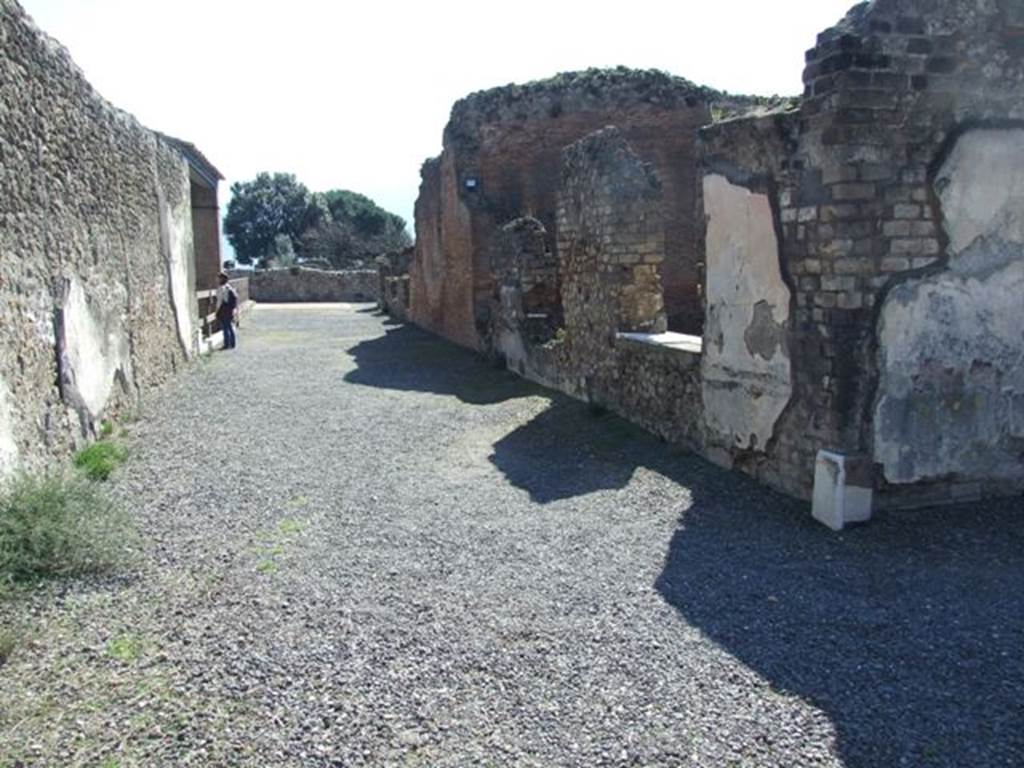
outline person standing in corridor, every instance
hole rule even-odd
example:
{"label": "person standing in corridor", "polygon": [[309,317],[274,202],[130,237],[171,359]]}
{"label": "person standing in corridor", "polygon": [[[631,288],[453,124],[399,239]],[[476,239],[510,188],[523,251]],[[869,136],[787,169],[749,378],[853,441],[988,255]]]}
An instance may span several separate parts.
{"label": "person standing in corridor", "polygon": [[227,274],[221,271],[218,276],[219,286],[217,290],[217,302],[215,312],[224,336],[224,349],[232,349],[236,347],[236,337],[234,325],[234,319],[238,304],[237,293],[231,285]]}

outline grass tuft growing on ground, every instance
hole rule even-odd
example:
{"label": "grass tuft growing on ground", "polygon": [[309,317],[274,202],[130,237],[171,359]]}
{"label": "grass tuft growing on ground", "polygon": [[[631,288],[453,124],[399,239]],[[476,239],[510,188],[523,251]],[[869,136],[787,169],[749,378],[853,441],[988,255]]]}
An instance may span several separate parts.
{"label": "grass tuft growing on ground", "polygon": [[101,440],[76,453],[74,460],[75,466],[83,470],[89,479],[99,481],[106,480],[110,475],[127,457],[128,453],[126,448],[115,442],[107,440]]}
{"label": "grass tuft growing on ground", "polygon": [[18,636],[14,630],[7,628],[0,628],[0,668],[4,665],[16,648],[19,640]]}
{"label": "grass tuft growing on ground", "polygon": [[126,512],[106,496],[101,486],[74,473],[39,476],[23,475],[14,478],[0,490],[0,585],[103,571],[126,561],[134,538],[134,529]]}
{"label": "grass tuft growing on ground", "polygon": [[131,663],[137,661],[142,654],[144,649],[143,642],[139,636],[132,634],[125,634],[110,639],[106,645],[106,652],[112,657],[120,661],[127,663]]}

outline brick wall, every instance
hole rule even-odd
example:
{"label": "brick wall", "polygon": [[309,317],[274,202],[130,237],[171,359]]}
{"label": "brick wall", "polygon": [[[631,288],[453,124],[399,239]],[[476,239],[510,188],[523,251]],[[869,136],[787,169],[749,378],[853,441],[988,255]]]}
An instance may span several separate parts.
{"label": "brick wall", "polygon": [[[946,155],[963,133],[984,125],[1013,125],[1024,116],[1021,46],[1007,32],[1005,6],[996,2],[881,0],[855,7],[839,25],[821,34],[807,56],[805,96],[798,112],[714,126],[702,132],[709,172],[728,174],[732,181],[771,194],[779,231],[782,270],[795,294],[792,325],[793,401],[778,423],[774,442],[749,462],[751,470],[797,494],[808,494],[815,451],[822,447],[865,456],[873,454],[880,381],[878,319],[888,296],[901,285],[948,269],[951,257],[935,180]],[[950,344],[973,333],[967,328],[979,319],[964,316],[962,327],[949,333]]]}
{"label": "brick wall", "polygon": [[503,225],[520,217],[533,217],[544,224],[550,250],[556,250],[557,224],[556,210],[563,148],[584,136],[609,124],[619,127],[638,154],[656,167],[662,182],[661,213],[664,230],[665,256],[661,271],[669,323],[691,332],[699,332],[703,316],[700,295],[697,156],[695,151],[696,129],[710,120],[710,103],[721,95],[661,73],[616,70],[572,73],[525,86],[511,86],[473,94],[455,105],[445,133],[442,157],[425,165],[416,216],[417,262],[412,271],[412,314],[417,322],[469,347],[480,348],[496,283],[489,262]]}

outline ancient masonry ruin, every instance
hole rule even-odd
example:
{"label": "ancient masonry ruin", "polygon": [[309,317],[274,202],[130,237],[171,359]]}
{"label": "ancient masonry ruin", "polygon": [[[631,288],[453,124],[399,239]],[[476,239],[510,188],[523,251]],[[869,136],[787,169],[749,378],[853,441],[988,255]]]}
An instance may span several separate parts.
{"label": "ancient masonry ruin", "polygon": [[[823,521],[838,527],[878,506],[914,505],[1021,492],[1024,487],[1024,6],[1013,0],[877,0],[856,6],[807,53],[804,97],[791,105],[730,117],[745,103],[666,75],[621,70],[579,73],[472,95],[454,105],[440,158],[425,162],[416,213],[416,252],[408,271],[408,298],[401,308],[413,322],[498,359],[525,376],[613,410],[664,437],[797,497],[812,498]],[[396,282],[398,264],[389,261],[383,280]]]}
{"label": "ancient masonry ruin", "polygon": [[94,436],[100,422],[135,406],[146,390],[162,383],[195,352],[199,327],[196,289],[212,287],[220,264],[217,193],[220,175],[192,144],[154,133],[105,102],[91,87],[64,49],[35,27],[15,0],[0,0],[0,317],[0,477],[62,455]]}

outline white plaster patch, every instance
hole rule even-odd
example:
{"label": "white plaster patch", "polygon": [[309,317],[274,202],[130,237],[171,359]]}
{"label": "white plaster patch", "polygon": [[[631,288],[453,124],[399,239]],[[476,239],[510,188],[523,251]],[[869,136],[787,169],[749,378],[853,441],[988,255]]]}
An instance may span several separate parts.
{"label": "white plaster patch", "polygon": [[191,212],[187,201],[176,211],[167,206],[165,211],[168,228],[169,261],[168,265],[171,300],[174,310],[179,340],[188,358],[192,355],[195,330],[193,323],[193,307],[195,303],[194,288],[190,276],[190,265],[193,255]]}
{"label": "white plaster patch", "polygon": [[81,282],[72,277],[63,310],[65,352],[69,378],[79,398],[93,419],[99,418],[107,403],[119,369],[129,376],[131,367],[129,342],[120,315],[105,315],[90,304]]}
{"label": "white plaster patch", "polygon": [[775,424],[792,395],[790,360],[786,339],[789,320],[790,291],[781,278],[778,244],[768,197],[733,184],[719,174],[704,177],[704,201],[707,218],[707,309],[702,364],[703,398],[708,436],[728,448],[763,448],[773,435]]}
{"label": "white plaster patch", "polygon": [[13,414],[11,406],[9,391],[5,382],[0,378],[0,481],[4,480],[12,474],[17,467],[19,459],[19,452],[14,436]]}
{"label": "white plaster patch", "polygon": [[890,483],[908,483],[954,477],[959,481],[990,481],[1024,484],[1024,467],[1019,459],[1024,446],[1024,130],[983,130],[965,133],[937,176],[936,184],[951,240],[949,270],[902,284],[890,292],[882,308],[878,332],[881,381],[874,416],[874,454]]}
{"label": "white plaster patch", "polygon": [[1024,130],[979,129],[970,131],[960,138],[936,178],[935,186],[942,204],[952,254],[961,254],[981,236],[996,237],[1008,242],[1024,243],[1024,134]]}
{"label": "white plaster patch", "polygon": [[1024,261],[1018,260],[980,279],[948,272],[901,286],[890,293],[882,310],[879,333],[882,378],[875,416],[875,459],[884,466],[886,480],[892,483],[908,483],[954,475],[964,479],[1022,475],[1019,453],[1010,443],[1024,437],[1018,427],[1024,418]]}
{"label": "white plaster patch", "polygon": [[702,337],[674,332],[651,333],[618,332],[617,338],[658,347],[666,348],[697,355],[701,354],[703,346],[703,341]]}

